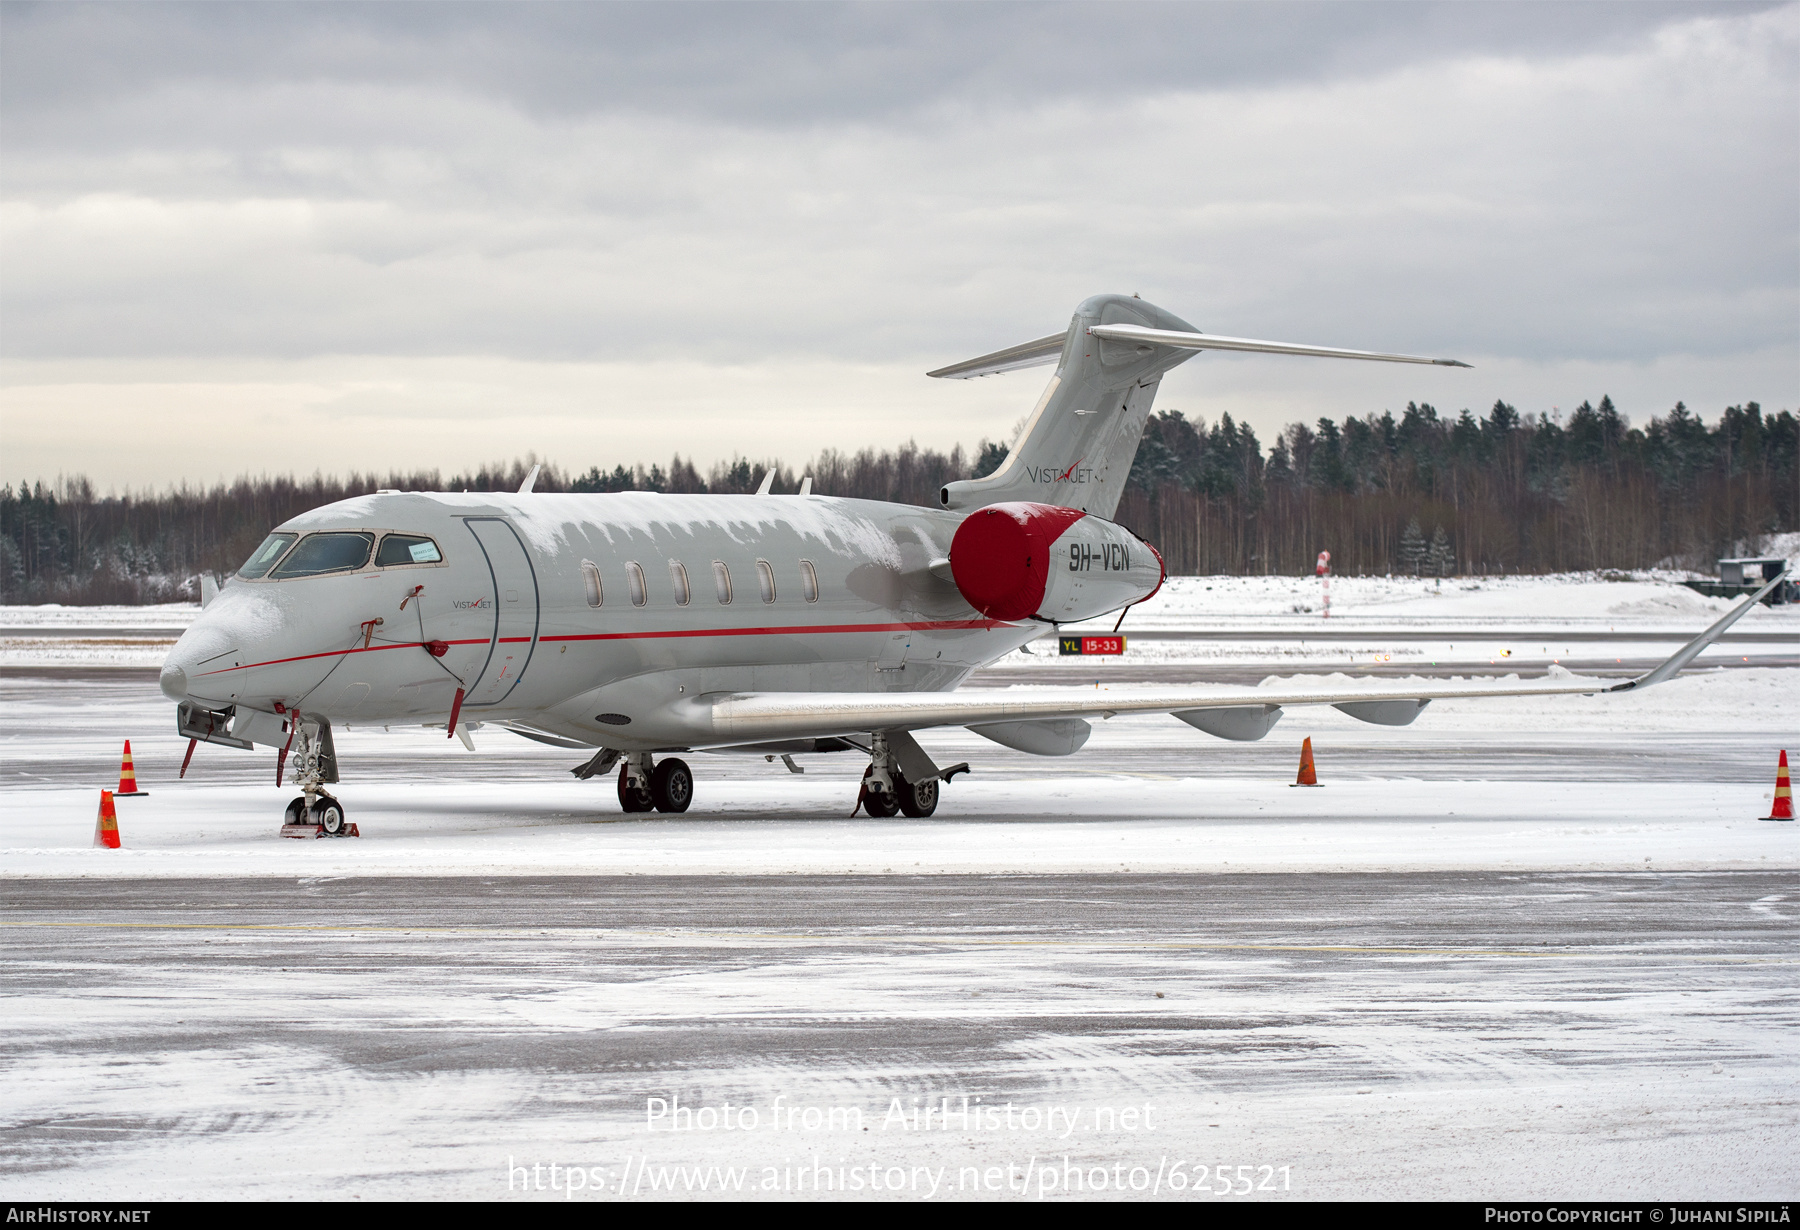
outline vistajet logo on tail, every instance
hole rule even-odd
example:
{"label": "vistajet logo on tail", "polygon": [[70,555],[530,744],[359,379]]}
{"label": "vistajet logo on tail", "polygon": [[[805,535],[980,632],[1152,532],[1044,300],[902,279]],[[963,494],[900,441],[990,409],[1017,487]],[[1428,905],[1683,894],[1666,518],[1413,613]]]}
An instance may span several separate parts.
{"label": "vistajet logo on tail", "polygon": [[1081,484],[1092,481],[1093,468],[1082,468],[1081,463],[1084,457],[1065,469],[1060,470],[1054,467],[1026,465],[1025,469],[1029,480],[1034,482],[1049,483],[1062,483],[1067,482]]}

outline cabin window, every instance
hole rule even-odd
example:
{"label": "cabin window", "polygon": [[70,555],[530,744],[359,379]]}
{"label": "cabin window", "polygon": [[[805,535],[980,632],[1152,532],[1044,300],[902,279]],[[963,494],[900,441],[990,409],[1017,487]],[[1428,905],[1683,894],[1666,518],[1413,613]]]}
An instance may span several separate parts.
{"label": "cabin window", "polygon": [[272,575],[274,579],[290,579],[357,570],[368,564],[375,536],[365,532],[327,532],[307,536],[286,556]]}
{"label": "cabin window", "polygon": [[647,587],[644,573],[638,562],[632,561],[626,564],[629,594],[632,605],[642,607],[647,603]]}
{"label": "cabin window", "polygon": [[805,601],[809,603],[816,603],[819,598],[819,586],[814,564],[809,560],[803,559],[799,561],[802,584],[802,590]]}
{"label": "cabin window", "polygon": [[382,538],[375,560],[377,567],[402,566],[420,564],[434,564],[442,562],[441,553],[436,543],[428,537],[411,535],[389,534]]}
{"label": "cabin window", "polygon": [[603,590],[601,578],[597,565],[591,561],[583,560],[581,566],[586,594],[587,604],[591,607],[601,607],[603,603]]}
{"label": "cabin window", "polygon": [[238,576],[248,579],[257,579],[265,576],[285,551],[299,536],[292,533],[275,533],[269,535],[238,571]]}
{"label": "cabin window", "polygon": [[715,560],[712,565],[718,602],[722,604],[730,604],[732,600],[732,587],[728,567],[724,562]]}
{"label": "cabin window", "polygon": [[669,571],[676,604],[680,606],[687,606],[691,599],[691,590],[687,573],[683,564],[672,559],[669,563]]}
{"label": "cabin window", "polygon": [[774,572],[768,561],[759,559],[756,563],[761,596],[763,603],[772,603],[776,601],[776,588]]}

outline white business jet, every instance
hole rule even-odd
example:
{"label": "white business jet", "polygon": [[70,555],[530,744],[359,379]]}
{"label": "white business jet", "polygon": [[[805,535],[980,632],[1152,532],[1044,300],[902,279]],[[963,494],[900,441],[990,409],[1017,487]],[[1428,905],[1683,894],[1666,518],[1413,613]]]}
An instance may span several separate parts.
{"label": "white business jet", "polygon": [[1610,687],[1565,676],[1519,683],[1367,688],[1149,688],[1129,692],[1050,689],[957,692],[970,673],[1060,625],[1117,611],[1154,595],[1165,575],[1155,548],[1112,521],[1163,373],[1205,349],[1464,367],[1453,361],[1208,335],[1140,298],[1106,294],[1082,302],[1065,331],[928,374],[963,379],[1054,363],[1056,369],[1003,466],[991,476],[945,485],[938,510],[880,502],[772,492],[768,476],[757,495],[569,494],[519,493],[379,493],[326,505],[277,526],[178,641],[161,672],[161,690],[178,704],[178,730],[194,742],[277,749],[276,785],[291,759],[296,789],[286,819],[346,832],[345,807],[326,787],[339,781],[332,727],[434,725],[472,745],[470,727],[489,726],[592,755],[572,772],[585,779],[617,769],[617,797],[625,811],[685,811],[694,795],[692,772],[677,754],[705,750],[781,756],[834,751],[868,756],[858,801],[874,816],[929,816],[961,764],[940,768],[913,737],[916,730],[957,725],[1028,754],[1069,755],[1084,745],[1091,718],[1161,711],[1224,740],[1261,739],[1289,706],[1330,705],[1373,724],[1408,725],[1432,699],[1630,691],[1669,679],[1763,595],[1754,595],[1646,676]]}

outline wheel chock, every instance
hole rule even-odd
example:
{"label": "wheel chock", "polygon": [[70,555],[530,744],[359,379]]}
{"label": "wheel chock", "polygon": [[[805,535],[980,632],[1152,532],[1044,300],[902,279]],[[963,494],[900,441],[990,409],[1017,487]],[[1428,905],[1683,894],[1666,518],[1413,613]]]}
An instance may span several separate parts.
{"label": "wheel chock", "polygon": [[[283,824],[279,831],[279,837],[300,839],[323,838],[327,836],[321,824]],[[350,822],[342,836],[349,837],[361,837],[356,822]]]}

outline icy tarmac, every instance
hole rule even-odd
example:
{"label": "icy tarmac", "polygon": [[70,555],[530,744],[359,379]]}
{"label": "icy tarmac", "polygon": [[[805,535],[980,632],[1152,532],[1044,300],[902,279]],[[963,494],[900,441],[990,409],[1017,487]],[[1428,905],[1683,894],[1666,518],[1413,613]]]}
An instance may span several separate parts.
{"label": "icy tarmac", "polygon": [[[1031,759],[958,730],[921,738],[939,762],[973,761],[928,821],[849,819],[859,765],[849,757],[803,757],[804,777],[759,759],[694,755],[697,801],[685,817],[623,817],[607,783],[567,775],[581,757],[484,728],[473,756],[438,731],[342,732],[343,797],[360,840],[282,841],[272,756],[201,747],[188,777],[144,645],[185,620],[175,607],[108,624],[91,613],[12,609],[0,649],[0,995],[0,1192],[12,1199],[265,1197],[718,1198],[1786,1198],[1800,1144],[1800,825],[1767,824],[1776,749],[1800,744],[1794,613],[1762,610],[1683,678],[1636,696],[1437,703],[1403,731],[1302,709],[1260,744],[1223,744],[1166,717],[1107,721],[1075,758]],[[1194,611],[1176,611],[1096,684],[1323,673],[1536,673],[1559,656],[1595,671],[1665,655],[1713,609],[1685,590],[1555,581],[1433,596],[1368,586],[1369,623],[1335,638],[1193,640]],[[119,801],[124,850],[90,850],[98,786],[111,784],[127,736],[149,797]],[[1037,683],[1088,665],[1018,654],[978,684]],[[1226,582],[1244,629],[1286,580]],[[1290,788],[1301,737],[1313,736],[1323,789]]]}
{"label": "icy tarmac", "polygon": [[1761,873],[669,877],[254,878],[14,881],[7,894],[4,1193],[10,1198],[656,1198],[842,1196],[893,1198],[1784,1198],[1793,1191],[1800,1073],[1794,943],[1800,875]]}

